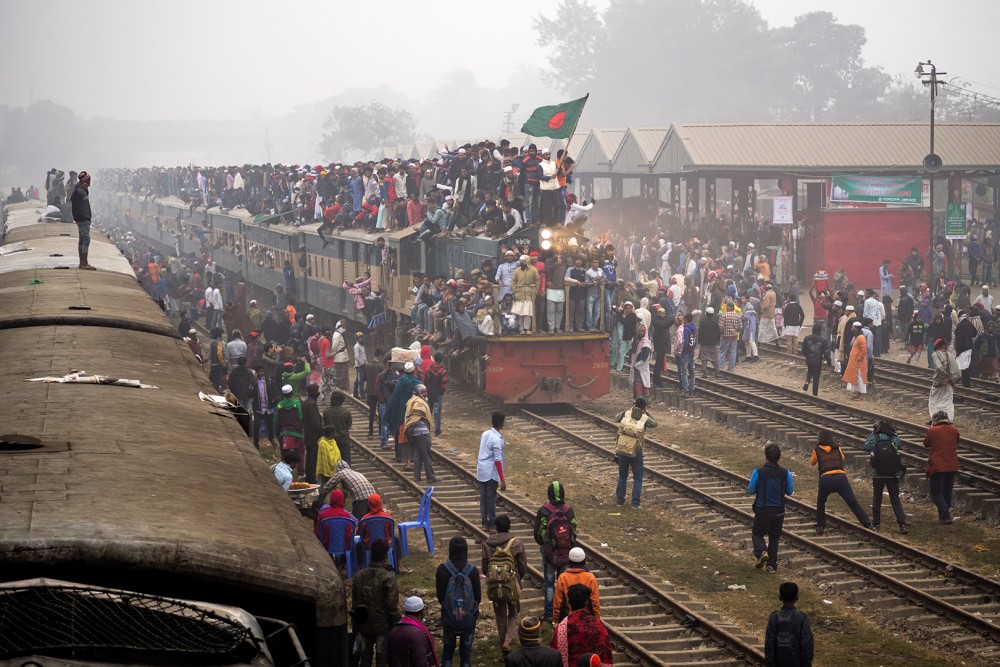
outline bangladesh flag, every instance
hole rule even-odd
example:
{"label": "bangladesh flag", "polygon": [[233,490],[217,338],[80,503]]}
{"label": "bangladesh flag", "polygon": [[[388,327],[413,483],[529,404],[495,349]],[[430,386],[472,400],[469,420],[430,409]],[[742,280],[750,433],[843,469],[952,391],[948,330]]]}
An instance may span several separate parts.
{"label": "bangladesh flag", "polygon": [[582,98],[565,103],[537,108],[521,128],[521,132],[531,136],[567,139],[572,136],[590,94]]}

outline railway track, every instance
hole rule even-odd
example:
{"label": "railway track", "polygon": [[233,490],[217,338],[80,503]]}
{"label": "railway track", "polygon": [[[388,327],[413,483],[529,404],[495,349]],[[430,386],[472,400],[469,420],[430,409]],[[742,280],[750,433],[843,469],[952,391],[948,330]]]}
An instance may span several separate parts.
{"label": "railway track", "polygon": [[[580,544],[587,552],[589,565],[600,583],[602,619],[607,626],[622,664],[727,666],[763,664],[763,654],[754,646],[755,640],[740,636],[734,627],[723,625],[715,614],[653,575],[630,568],[608,551],[581,534]],[[479,489],[473,473],[432,449],[435,471],[432,512],[464,534],[481,540],[486,535],[479,527]],[[392,454],[352,437],[352,451],[371,461],[372,469],[360,468],[367,474],[376,474],[378,488],[399,487],[415,507],[424,489],[409,478],[411,474],[392,459]],[[532,524],[537,507],[508,492],[499,494],[498,504],[512,519],[512,532],[525,543],[531,581],[537,590],[541,588],[542,566],[540,551],[533,547]],[[367,415],[367,406],[353,399],[347,404],[359,417]],[[541,605],[540,590],[534,594]]]}
{"label": "railway track", "polygon": [[[918,403],[926,403],[933,371],[923,367],[896,362],[878,357],[875,362],[875,377],[879,388],[886,386],[897,388],[907,397]],[[956,409],[965,411],[973,416],[988,420],[1000,419],[1000,384],[979,381],[979,385],[969,388],[959,386],[955,387],[955,397]],[[773,363],[792,362],[801,367],[804,373],[805,365],[802,357],[766,347],[759,347],[763,361]],[[823,377],[836,377],[829,373],[825,373]]]}
{"label": "railway track", "polygon": [[[845,436],[850,440],[863,440],[871,433],[872,425],[885,415],[854,406],[840,404],[760,380],[723,371],[719,378],[709,379],[697,378],[695,400],[702,399],[727,406],[740,412],[751,412],[781,425],[792,427],[800,434],[814,434],[823,428]],[[963,437],[959,447],[960,472],[956,493],[973,493],[978,503],[987,502],[994,504],[1000,502],[1000,446]],[[925,455],[922,445],[927,425],[891,419],[905,447],[899,453],[910,470],[923,470]],[[854,463],[860,465],[868,456],[862,450],[848,447],[844,454]],[[671,368],[665,376],[673,382],[677,381],[677,372]]]}
{"label": "railway track", "polygon": [[[952,647],[992,658],[1000,658],[1000,583],[849,521],[827,514],[827,530],[821,535],[815,534],[816,507],[794,498],[788,498],[782,541],[813,559],[804,569],[887,620],[898,622],[911,633],[946,641]],[[745,493],[749,479],[691,454],[681,452],[655,439],[656,431],[651,431],[644,447],[645,478],[654,484],[644,487],[644,501],[653,500],[723,533],[735,530],[748,534],[753,521],[752,498]],[[577,407],[542,411],[520,409],[518,414],[555,436],[545,441],[558,454],[579,460],[581,448],[600,465],[613,457],[617,426],[609,420]]]}

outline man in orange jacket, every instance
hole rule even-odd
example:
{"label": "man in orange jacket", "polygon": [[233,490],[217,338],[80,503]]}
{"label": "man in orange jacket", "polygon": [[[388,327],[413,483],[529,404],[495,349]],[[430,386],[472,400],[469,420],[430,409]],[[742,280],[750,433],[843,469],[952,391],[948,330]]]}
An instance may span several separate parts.
{"label": "man in orange jacket", "polygon": [[567,570],[558,577],[555,588],[555,594],[553,607],[555,624],[570,613],[568,591],[573,585],[580,584],[588,587],[591,592],[588,608],[596,618],[600,618],[600,606],[598,584],[595,576],[586,569],[585,562],[585,551],[579,547],[574,547],[569,553],[570,564]]}

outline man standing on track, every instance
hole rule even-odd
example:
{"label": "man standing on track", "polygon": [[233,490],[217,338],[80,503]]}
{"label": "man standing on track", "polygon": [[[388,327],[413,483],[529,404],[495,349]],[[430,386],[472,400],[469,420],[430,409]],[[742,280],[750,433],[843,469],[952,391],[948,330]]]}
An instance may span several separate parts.
{"label": "man standing on track", "polygon": [[71,195],[71,208],[74,221],[78,227],[78,241],[79,269],[88,270],[96,270],[94,266],[89,265],[88,260],[89,247],[90,243],[91,210],[89,198],[89,189],[92,177],[85,171],[79,173],[79,179]]}
{"label": "man standing on track", "polygon": [[629,470],[632,471],[633,478],[632,507],[638,509],[640,505],[642,485],[644,473],[642,446],[646,428],[656,428],[657,422],[647,413],[647,400],[640,396],[629,409],[621,412],[614,419],[619,424],[616,442],[616,458],[619,470],[616,492],[616,504],[622,507],[625,503],[625,495]]}
{"label": "man standing on track", "polygon": [[489,531],[495,528],[497,493],[498,488],[502,491],[506,491],[505,472],[505,441],[500,432],[503,428],[505,421],[505,413],[497,411],[492,413],[491,418],[492,428],[482,433],[477,465],[477,479],[480,485],[480,498],[481,526],[484,530]]}
{"label": "man standing on track", "polygon": [[[785,512],[785,496],[794,494],[794,484],[791,472],[778,465],[781,454],[780,446],[769,442],[764,451],[766,462],[762,467],[755,469],[751,476],[747,491],[749,495],[755,495],[753,506],[755,516],[752,529],[753,549],[757,570],[766,566],[773,571],[777,569],[777,562],[779,543]],[[768,538],[765,544],[765,534]]]}
{"label": "man standing on track", "polygon": [[346,326],[343,320],[337,322],[331,341],[331,348],[335,365],[335,370],[336,384],[339,389],[345,392],[350,391],[349,367],[350,355],[345,338]]}

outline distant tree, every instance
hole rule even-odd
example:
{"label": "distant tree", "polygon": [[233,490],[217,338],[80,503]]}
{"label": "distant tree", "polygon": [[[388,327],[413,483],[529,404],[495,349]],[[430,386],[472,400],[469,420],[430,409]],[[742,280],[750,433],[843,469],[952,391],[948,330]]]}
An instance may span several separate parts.
{"label": "distant tree", "polygon": [[354,150],[366,153],[370,153],[382,146],[402,144],[413,140],[416,122],[412,114],[406,109],[389,107],[377,101],[373,101],[367,104],[348,106],[336,106],[323,125],[324,133],[318,147],[325,158],[343,158],[344,153]]}
{"label": "distant tree", "polygon": [[568,94],[592,93],[587,121],[592,124],[634,124],[688,121],[763,120],[859,120],[880,116],[892,80],[881,68],[867,66],[860,52],[866,41],[863,26],[839,24],[831,12],[814,12],[799,16],[791,27],[770,28],[752,3],[741,0],[611,0],[603,13],[585,0],[560,0],[553,18],[539,17],[534,20],[538,44],[548,50],[547,80]]}
{"label": "distant tree", "polygon": [[547,78],[568,94],[592,93],[587,122],[635,124],[691,120],[759,119],[768,118],[774,77],[773,48],[765,23],[756,9],[741,0],[613,0],[602,14],[583,0],[560,0],[554,19],[539,18],[534,21],[538,44],[549,51]]}
{"label": "distant tree", "polygon": [[793,26],[774,29],[770,32],[776,48],[777,67],[783,78],[776,90],[777,96],[774,114],[777,118],[810,121],[833,120],[861,120],[870,118],[880,104],[892,80],[879,68],[865,66],[861,51],[866,42],[865,29],[859,25],[840,25],[831,12],[811,12],[797,17]]}

